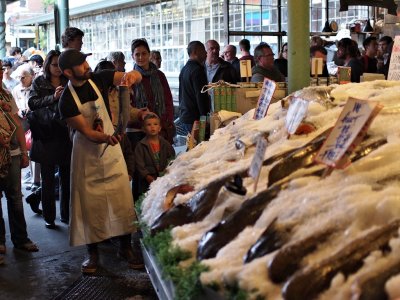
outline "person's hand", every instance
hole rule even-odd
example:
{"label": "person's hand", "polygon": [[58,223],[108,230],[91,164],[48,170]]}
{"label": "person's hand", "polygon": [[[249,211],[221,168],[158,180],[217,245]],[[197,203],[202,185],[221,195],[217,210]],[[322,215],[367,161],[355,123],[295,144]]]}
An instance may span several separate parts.
{"label": "person's hand", "polygon": [[119,142],[123,141],[122,140],[122,136],[123,135],[119,134],[114,135],[116,136]]}
{"label": "person's hand", "polygon": [[129,87],[136,83],[140,82],[142,80],[142,76],[141,73],[135,70],[132,70],[132,71],[125,73],[121,80],[121,85],[124,85]]}
{"label": "person's hand", "polygon": [[27,153],[22,153],[21,157],[20,166],[21,170],[23,168],[25,168],[29,166],[29,158]]}
{"label": "person's hand", "polygon": [[118,136],[110,135],[108,135],[105,142],[112,146],[114,146],[118,144],[119,143],[119,139]]}
{"label": "person's hand", "polygon": [[56,87],[54,95],[54,97],[57,101],[61,96],[62,92],[63,92],[64,88],[63,86],[60,86]]}

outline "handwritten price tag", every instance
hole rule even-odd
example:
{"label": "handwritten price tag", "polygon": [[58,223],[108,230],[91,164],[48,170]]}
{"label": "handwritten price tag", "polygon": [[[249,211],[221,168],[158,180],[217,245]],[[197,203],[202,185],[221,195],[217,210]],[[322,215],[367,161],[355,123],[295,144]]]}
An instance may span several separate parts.
{"label": "handwritten price tag", "polygon": [[276,84],[275,81],[265,78],[263,84],[263,85],[254,114],[253,119],[258,120],[264,118],[268,110],[271,100],[276,88]]}
{"label": "handwritten price tag", "polygon": [[301,98],[293,98],[293,99],[289,107],[286,117],[285,123],[287,130],[289,134],[294,134],[296,131],[298,127],[305,117],[307,113],[309,104],[309,101],[305,100]]}
{"label": "handwritten price tag", "polygon": [[256,148],[256,152],[251,163],[248,173],[250,177],[252,177],[255,181],[254,187],[254,191],[256,191],[256,189],[261,169],[264,160],[265,150],[266,152],[267,143],[266,139],[263,137],[261,135],[257,142]]}
{"label": "handwritten price tag", "polygon": [[330,167],[337,168],[345,168],[350,162],[349,158],[351,154],[357,146],[361,142],[373,120],[382,108],[383,106],[377,102],[373,102],[351,98],[350,98],[343,109],[335,126],[316,156],[315,161],[325,164]]}

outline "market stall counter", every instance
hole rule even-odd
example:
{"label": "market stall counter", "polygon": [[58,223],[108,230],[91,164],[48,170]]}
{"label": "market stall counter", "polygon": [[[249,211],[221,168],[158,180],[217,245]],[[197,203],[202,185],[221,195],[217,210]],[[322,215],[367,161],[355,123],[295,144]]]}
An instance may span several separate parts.
{"label": "market stall counter", "polygon": [[180,155],[167,169],[166,174],[152,183],[141,205],[141,220],[144,225],[143,249],[147,268],[161,299],[280,299],[395,299],[400,297],[400,241],[399,237],[400,215],[400,162],[397,157],[400,146],[400,81],[373,81],[354,84],[307,87],[265,108],[265,118],[251,110],[225,127],[216,130],[209,140]]}

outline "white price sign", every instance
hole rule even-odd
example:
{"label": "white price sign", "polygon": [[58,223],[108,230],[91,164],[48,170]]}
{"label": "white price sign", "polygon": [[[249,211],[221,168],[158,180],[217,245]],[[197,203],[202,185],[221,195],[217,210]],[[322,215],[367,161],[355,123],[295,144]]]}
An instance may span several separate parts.
{"label": "white price sign", "polygon": [[330,167],[343,168],[347,166],[350,161],[348,158],[355,148],[362,140],[374,118],[378,114],[382,107],[379,103],[351,98],[350,98],[343,109],[335,126],[316,156],[315,161],[325,164]]}
{"label": "white price sign", "polygon": [[309,104],[309,101],[299,98],[293,98],[288,110],[285,122],[286,127],[289,134],[294,134],[296,131],[298,127],[305,117],[307,113]]}
{"label": "white price sign", "polygon": [[264,118],[268,110],[272,98],[276,88],[276,84],[275,81],[265,78],[263,84],[263,85],[254,114],[253,119],[258,120]]}
{"label": "white price sign", "polygon": [[256,152],[251,163],[248,173],[250,177],[252,177],[255,181],[254,190],[256,190],[256,188],[261,169],[264,159],[264,157],[267,145],[267,140],[263,137],[261,135],[257,142],[256,148]]}

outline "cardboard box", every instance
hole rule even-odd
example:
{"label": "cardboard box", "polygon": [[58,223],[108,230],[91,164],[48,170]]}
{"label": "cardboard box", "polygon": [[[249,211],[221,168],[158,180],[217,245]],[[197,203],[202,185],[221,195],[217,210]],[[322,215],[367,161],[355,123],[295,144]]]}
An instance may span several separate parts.
{"label": "cardboard box", "polygon": [[[261,88],[256,88],[236,88],[233,93],[236,99],[236,111],[244,114],[257,106],[258,100],[261,92]],[[270,103],[274,103],[278,101],[287,96],[287,88],[282,86],[283,87],[277,86],[272,99]]]}

